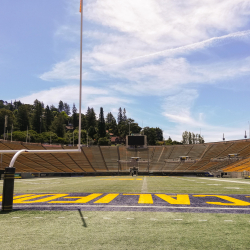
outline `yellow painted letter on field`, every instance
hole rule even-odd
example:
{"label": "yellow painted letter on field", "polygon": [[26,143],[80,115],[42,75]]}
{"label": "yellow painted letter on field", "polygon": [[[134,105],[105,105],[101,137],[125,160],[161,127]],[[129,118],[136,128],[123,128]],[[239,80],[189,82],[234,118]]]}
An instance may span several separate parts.
{"label": "yellow painted letter on field", "polygon": [[167,202],[171,204],[180,205],[190,205],[190,202],[189,195],[185,194],[170,195],[162,194],[154,194],[157,196]]}
{"label": "yellow painted letter on field", "polygon": [[208,204],[220,205],[229,206],[250,206],[250,203],[245,201],[244,201],[234,198],[228,196],[220,195],[192,195],[195,197],[216,197],[226,201],[228,201],[231,203],[215,202],[205,202]]}
{"label": "yellow painted letter on field", "polygon": [[94,202],[95,203],[109,203],[116,198],[119,194],[108,194],[106,195],[102,198]]}
{"label": "yellow painted letter on field", "polygon": [[[13,200],[13,203],[37,203],[50,201],[64,196],[66,196],[69,194],[41,194],[39,195],[35,195],[27,197],[21,198],[20,199],[18,198]],[[47,197],[41,199],[33,200],[31,199],[41,198],[39,197]],[[45,196],[50,196],[48,197]]]}
{"label": "yellow painted letter on field", "polygon": [[138,195],[139,197],[139,199],[138,204],[153,204],[152,194],[151,196],[151,194],[122,194],[125,195]]}
{"label": "yellow painted letter on field", "polygon": [[86,196],[80,196],[74,197],[76,196],[72,197],[73,196],[63,197],[66,199],[76,199],[78,200],[70,201],[52,201],[48,203],[86,203],[102,195],[102,193],[94,193]]}
{"label": "yellow painted letter on field", "polygon": [[[35,195],[33,194],[26,194],[22,195],[18,195],[13,197],[13,199],[15,199],[25,197]],[[0,203],[2,200],[2,195],[0,195]]]}

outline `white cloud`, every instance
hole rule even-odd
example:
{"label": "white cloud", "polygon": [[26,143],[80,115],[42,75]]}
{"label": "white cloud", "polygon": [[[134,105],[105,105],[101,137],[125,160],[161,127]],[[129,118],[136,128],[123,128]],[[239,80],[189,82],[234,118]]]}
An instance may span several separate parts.
{"label": "white cloud", "polygon": [[[75,56],[74,57],[66,61],[64,61],[57,63],[53,66],[51,71],[43,73],[40,77],[42,80],[49,81],[57,80],[61,79],[66,80],[75,80],[79,79],[80,73],[80,69],[79,65],[80,65],[79,57]],[[83,72],[84,79],[85,78],[87,78],[87,72]]]}
{"label": "white cloud", "polygon": [[234,39],[244,39],[248,38],[249,39],[250,34],[250,30],[246,30],[246,31],[237,32],[222,36],[218,37],[213,37],[203,41],[199,42],[174,48],[156,52],[149,54],[136,57],[115,63],[113,65],[124,63],[128,63],[135,60],[140,60],[144,59],[151,60],[154,58],[165,57],[169,56],[172,57],[182,54],[182,55],[188,53],[202,49],[214,46],[219,46],[217,45],[221,43],[225,44],[226,42],[230,42]]}
{"label": "white cloud", "polygon": [[162,106],[163,111],[163,115],[168,118],[171,122],[174,122],[180,124],[184,124],[190,126],[201,126],[201,115],[198,120],[191,117],[191,109],[194,104],[195,101],[198,97],[198,93],[196,90],[190,89],[188,90],[181,90],[176,94],[165,98],[164,102]]}
{"label": "white cloud", "polygon": [[[57,106],[60,100],[67,103],[71,105],[75,103],[78,108],[79,102],[79,86],[75,85],[67,85],[67,86],[52,88],[48,90],[38,91],[40,92],[33,93],[29,95],[16,98],[16,99],[21,101],[22,103],[33,104],[34,100],[37,99],[41,101],[46,105],[53,105]],[[106,89],[97,88],[93,87],[89,87],[83,86],[82,93],[82,106],[85,111],[88,106],[94,108],[98,111],[101,106],[106,108],[108,110],[119,107],[119,105],[122,105],[133,102],[126,98],[120,98],[116,97],[115,93]]]}
{"label": "white cloud", "polygon": [[101,1],[89,1],[86,7],[85,15],[88,19],[100,24],[121,32],[131,34],[141,40],[149,44],[153,44],[157,42],[166,44],[171,47],[197,42],[222,33],[230,33],[235,31],[239,28],[244,26],[248,21],[247,15],[249,15],[250,3],[245,0],[223,0],[219,2],[215,0],[207,0],[201,1],[197,0],[185,1],[157,0],[159,1],[149,0],[146,1],[140,0],[115,1],[111,0],[103,0]]}
{"label": "white cloud", "polygon": [[[84,63],[84,79],[96,80],[99,86],[101,77],[106,80],[106,89],[112,89],[111,93],[104,92],[97,96],[92,91],[104,91],[94,87],[84,98],[86,105],[99,107],[107,104],[113,110],[122,105],[131,102],[133,97],[129,100],[122,95],[157,95],[158,101],[163,99],[161,116],[174,123],[174,128],[169,130],[174,135],[180,134],[186,130],[198,133],[200,128],[206,131],[205,138],[212,140],[225,130],[229,135],[230,129],[210,125],[205,123],[206,115],[205,111],[194,115],[192,108],[195,104],[199,94],[196,87],[201,84],[215,84],[222,80],[229,79],[250,73],[250,58],[221,59],[209,57],[209,49],[225,43],[234,42],[241,39],[249,39],[250,32],[248,27],[250,10],[250,0],[244,0],[193,0],[187,1],[181,0],[177,1],[163,0],[128,0],[124,1],[104,0],[86,0],[84,10],[84,37],[87,41],[83,55]],[[69,81],[79,79],[79,56],[72,56],[72,58],[55,64],[50,71],[43,74],[39,78],[48,81],[60,80]],[[72,39],[77,36],[77,28],[64,25],[57,30],[55,38],[67,38]],[[78,99],[66,95],[67,91],[59,89],[60,96],[54,96],[51,90],[39,95],[58,99],[57,103],[61,99],[70,103]],[[192,52],[203,51],[206,50],[208,61],[196,63],[187,58]],[[239,136],[238,132],[233,131],[230,136]],[[72,11],[72,4],[70,0],[71,12],[75,17],[76,11]],[[33,102],[36,95],[29,95]],[[87,25],[92,21],[90,29]],[[119,97],[113,93],[119,93]],[[212,131],[217,131],[213,135]]]}

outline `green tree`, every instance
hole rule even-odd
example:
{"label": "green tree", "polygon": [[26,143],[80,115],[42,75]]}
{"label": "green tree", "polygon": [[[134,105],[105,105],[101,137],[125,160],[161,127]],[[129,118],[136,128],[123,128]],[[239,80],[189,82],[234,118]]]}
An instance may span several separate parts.
{"label": "green tree", "polygon": [[156,127],[155,130],[156,130],[157,140],[159,141],[163,141],[163,131],[158,127]]}
{"label": "green tree", "polygon": [[34,110],[32,122],[32,126],[33,130],[34,130],[38,133],[43,132],[44,130],[42,114],[43,114],[42,103],[36,99],[34,102]]}
{"label": "green tree", "polygon": [[50,131],[50,128],[54,119],[54,118],[53,114],[48,105],[47,105],[45,109],[45,127],[46,131]]}
{"label": "green tree", "polygon": [[0,109],[5,108],[4,101],[2,100],[0,100]]}
{"label": "green tree", "polygon": [[63,138],[65,133],[65,129],[64,118],[63,114],[59,113],[57,117],[55,119],[52,124],[51,130],[55,133],[56,133],[58,137],[62,137]]}
{"label": "green tree", "polygon": [[19,101],[14,100],[16,101],[12,104],[14,104],[14,109],[19,109],[19,108],[22,104],[19,99]]}
{"label": "green tree", "polygon": [[147,137],[147,144],[150,145],[156,145],[157,137],[156,130],[155,128],[145,127],[144,130],[144,135],[148,136]]}
{"label": "green tree", "polygon": [[75,105],[73,102],[72,113],[72,124],[74,128],[74,129],[79,126],[79,115],[77,114],[77,110]]}
{"label": "green tree", "polygon": [[101,137],[103,138],[99,138],[98,143],[100,145],[110,145],[110,141],[105,137]]}
{"label": "green tree", "polygon": [[127,121],[126,110],[124,107],[122,118],[122,121]]}
{"label": "green tree", "polygon": [[58,110],[53,104],[52,106],[51,104],[50,109],[52,112],[54,111],[58,112]]}
{"label": "green tree", "polygon": [[63,110],[67,113],[65,114],[70,115],[70,106],[66,103],[63,104]]}
{"label": "green tree", "polygon": [[12,99],[11,102],[9,106],[9,110],[12,111],[16,110],[15,109],[15,108],[12,103]]}
{"label": "green tree", "polygon": [[1,109],[0,110],[0,134],[4,134],[5,122],[5,116],[7,116],[7,123],[6,132],[11,130],[12,125],[14,121],[14,117],[13,112],[7,109],[3,108]]}
{"label": "green tree", "polygon": [[93,140],[96,133],[96,131],[95,127],[91,126],[90,126],[88,130],[88,134],[90,138],[91,137]]}
{"label": "green tree", "polygon": [[122,108],[121,107],[118,109],[117,122],[119,124],[123,121],[123,117]]}
{"label": "green tree", "polygon": [[12,134],[12,140],[15,141],[21,141],[25,142],[26,140],[27,133],[23,131],[14,131]]}
{"label": "green tree", "polygon": [[86,126],[88,130],[90,127],[94,127],[95,129],[96,125],[96,116],[95,112],[93,108],[89,108],[89,106],[86,114]]}
{"label": "green tree", "polygon": [[109,132],[113,133],[114,135],[118,135],[118,129],[115,117],[113,115],[111,112],[109,112],[106,117],[106,129],[110,131]]}
{"label": "green tree", "polygon": [[58,111],[61,112],[64,110],[64,104],[60,99],[58,106]]}
{"label": "green tree", "polygon": [[170,136],[169,136],[168,140],[165,141],[165,145],[172,145],[173,143],[173,142]]}
{"label": "green tree", "polygon": [[100,111],[98,123],[98,131],[99,137],[105,137],[106,133],[106,129],[104,115],[103,109],[101,106]]}
{"label": "green tree", "polygon": [[203,137],[199,134],[196,134],[196,135],[192,132],[185,131],[184,133],[183,131],[182,138],[182,143],[185,144],[194,144],[203,143],[205,142]]}
{"label": "green tree", "polygon": [[17,114],[17,125],[19,130],[22,131],[26,131],[28,127],[29,128],[30,128],[29,119],[29,115],[26,105],[22,105],[20,106],[19,106]]}

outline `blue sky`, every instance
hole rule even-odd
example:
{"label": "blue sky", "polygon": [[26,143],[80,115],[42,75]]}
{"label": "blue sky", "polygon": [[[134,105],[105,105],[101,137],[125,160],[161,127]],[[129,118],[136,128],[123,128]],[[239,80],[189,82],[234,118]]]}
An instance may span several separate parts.
{"label": "blue sky", "polygon": [[[141,126],[160,127],[164,132],[164,137],[181,140],[182,132],[186,130],[203,135],[206,142],[221,141],[224,132],[226,140],[243,139],[246,130],[249,136],[250,56],[250,0],[188,0],[171,1],[167,0],[84,0],[83,69],[83,103],[82,107],[84,114],[88,106],[93,107],[98,115],[101,106],[106,114],[111,111],[116,118],[119,107],[126,108],[127,116],[136,120]],[[0,99],[11,101],[17,100],[32,104],[35,99],[57,106],[60,100],[66,102],[72,107],[73,103],[78,104],[80,29],[79,0],[8,1],[2,0],[0,11],[0,87]]]}

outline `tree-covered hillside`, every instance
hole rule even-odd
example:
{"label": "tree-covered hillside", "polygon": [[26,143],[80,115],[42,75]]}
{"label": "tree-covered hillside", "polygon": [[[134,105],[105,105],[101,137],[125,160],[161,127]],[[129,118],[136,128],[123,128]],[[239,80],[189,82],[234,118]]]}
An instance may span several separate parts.
{"label": "tree-covered hillside", "polygon": [[[0,99],[0,134],[2,139],[15,141],[47,143],[74,144],[78,143],[79,114],[75,104],[70,109],[70,105],[62,101],[58,102],[58,108],[53,105],[49,106],[38,100],[34,101],[33,105],[21,103],[20,101],[11,102],[9,103]],[[104,109],[101,107],[98,116],[93,108],[88,107],[88,108],[85,114],[81,114],[81,143],[83,144],[90,143],[88,144],[110,145],[110,137],[118,137],[125,140],[127,134],[137,134],[142,133],[148,136],[148,145],[156,145],[158,141],[163,141],[163,131],[159,128],[151,128],[147,127],[143,130],[134,119],[127,117],[125,108],[118,108],[117,120],[111,112],[108,112],[105,118]]]}

